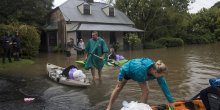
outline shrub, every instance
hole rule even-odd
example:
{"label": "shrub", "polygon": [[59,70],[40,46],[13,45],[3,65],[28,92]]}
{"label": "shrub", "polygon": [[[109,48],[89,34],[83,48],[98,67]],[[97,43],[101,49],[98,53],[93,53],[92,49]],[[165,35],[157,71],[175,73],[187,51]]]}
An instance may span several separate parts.
{"label": "shrub", "polygon": [[214,33],[215,37],[219,42],[220,40],[220,29],[216,29]]}
{"label": "shrub", "polygon": [[118,42],[114,42],[112,45],[112,46],[114,49],[116,53],[119,48],[119,43]]}
{"label": "shrub", "polygon": [[21,53],[22,57],[29,58],[36,56],[39,52],[40,38],[40,36],[36,28],[32,26],[28,25],[25,25],[17,23],[13,23],[8,25],[0,24],[0,32],[1,36],[4,32],[9,32],[14,35],[14,32],[17,31],[18,31],[21,38]]}
{"label": "shrub", "polygon": [[135,47],[136,47],[141,43],[141,39],[139,38],[137,34],[131,33],[129,34],[127,34],[125,38],[125,41],[126,39],[129,45],[132,49]]}
{"label": "shrub", "polygon": [[56,53],[60,53],[64,50],[62,50],[62,45],[60,44],[56,46],[52,49],[52,52]]}
{"label": "shrub", "polygon": [[145,49],[149,49],[160,48],[166,47],[162,45],[154,42],[155,43],[151,42],[145,42],[143,45],[144,50]]}
{"label": "shrub", "polygon": [[156,41],[155,42],[163,46],[168,47],[176,47],[183,46],[184,45],[184,41],[180,38],[161,38]]}
{"label": "shrub", "polygon": [[185,37],[185,42],[188,44],[206,44],[210,42],[205,38],[203,37],[187,37],[186,39]]}

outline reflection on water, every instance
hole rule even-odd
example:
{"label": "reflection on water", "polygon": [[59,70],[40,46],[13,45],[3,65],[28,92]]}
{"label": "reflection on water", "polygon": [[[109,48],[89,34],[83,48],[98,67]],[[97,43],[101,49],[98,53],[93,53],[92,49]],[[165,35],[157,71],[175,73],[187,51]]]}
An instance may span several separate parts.
{"label": "reflection on water", "polygon": [[[103,70],[103,80],[100,82],[98,81],[87,88],[83,88],[60,85],[54,82],[47,77],[46,70],[46,64],[47,62],[64,67],[68,66],[65,55],[61,54],[40,54],[38,58],[35,59],[36,64],[24,66],[23,68],[10,68],[0,72],[0,84],[2,85],[0,91],[0,108],[3,110],[27,110],[31,109],[36,110],[104,110],[106,106],[112,91],[116,83],[118,68],[113,68],[105,67]],[[186,46],[178,48],[169,48],[146,50],[125,51],[117,52],[129,59],[140,57],[149,57],[155,60],[161,59],[165,62],[169,69],[169,73],[166,77],[170,89],[175,100],[190,99],[200,91],[208,86],[208,79],[215,77],[220,75],[220,51],[218,48],[220,43],[215,44]],[[129,102],[133,100],[135,101],[140,99],[141,90],[135,81],[129,81],[120,94],[113,106],[113,110],[119,110],[122,106],[122,101],[125,100]],[[149,82],[150,89],[149,100],[149,104],[158,104],[167,103],[161,90],[156,81]],[[24,97],[33,97],[37,100],[28,103],[23,101]],[[75,60],[81,59],[82,56],[77,58],[73,55],[72,62],[73,64]],[[83,70],[88,76],[91,79],[90,71]]]}

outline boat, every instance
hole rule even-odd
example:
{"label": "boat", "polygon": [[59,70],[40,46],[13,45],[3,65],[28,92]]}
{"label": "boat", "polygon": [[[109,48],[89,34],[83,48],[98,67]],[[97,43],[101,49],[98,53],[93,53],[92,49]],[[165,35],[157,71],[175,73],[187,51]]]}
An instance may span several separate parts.
{"label": "boat", "polygon": [[[128,60],[124,59],[126,60],[112,61],[108,61],[106,65],[105,63],[106,66],[119,67],[123,65],[124,64],[130,60]],[[74,62],[79,66],[82,67],[86,66],[85,65],[86,61],[80,60]]]}
{"label": "boat", "polygon": [[47,68],[47,72],[49,77],[50,78],[54,81],[61,84],[72,86],[76,86],[85,87],[90,86],[90,83],[88,78],[85,79],[84,82],[76,80],[70,79],[69,79],[66,77],[60,74],[62,73],[62,72],[65,68],[49,63],[47,63],[46,68]]}

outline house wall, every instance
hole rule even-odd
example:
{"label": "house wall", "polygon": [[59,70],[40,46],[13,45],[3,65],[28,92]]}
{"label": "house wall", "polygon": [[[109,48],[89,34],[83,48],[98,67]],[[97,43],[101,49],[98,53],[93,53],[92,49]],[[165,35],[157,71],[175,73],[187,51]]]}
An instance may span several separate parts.
{"label": "house wall", "polygon": [[[123,32],[115,32],[116,38],[116,42],[120,43],[119,44],[119,48],[120,46],[119,50],[123,50]],[[99,36],[100,36],[104,39],[110,49],[111,46],[110,43],[110,32],[99,32]],[[83,31],[85,32],[81,32],[82,37],[83,41],[84,39],[85,45],[91,37],[91,32],[89,31]]]}
{"label": "house wall", "polygon": [[[65,36],[66,32],[65,25],[66,23],[60,10],[58,9],[57,9],[52,13],[50,15],[48,21],[48,25],[57,24],[58,28],[57,26],[58,29],[56,30],[52,30],[57,32],[57,36],[53,36],[56,37],[57,37],[57,46],[60,45],[61,45],[61,48],[65,47],[65,42],[66,44],[65,39],[66,39]],[[49,46],[48,44],[48,51],[52,51],[52,49],[56,46]],[[47,32],[48,34],[48,31]],[[47,37],[48,39],[48,36]],[[49,39],[48,40],[49,42]]]}

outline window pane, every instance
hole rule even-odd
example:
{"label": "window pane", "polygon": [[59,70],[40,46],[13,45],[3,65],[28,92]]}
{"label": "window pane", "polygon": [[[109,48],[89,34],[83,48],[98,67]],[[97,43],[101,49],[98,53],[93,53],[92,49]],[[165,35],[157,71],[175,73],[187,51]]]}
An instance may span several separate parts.
{"label": "window pane", "polygon": [[90,5],[88,4],[84,4],[84,14],[89,15],[90,13]]}
{"label": "window pane", "polygon": [[109,16],[114,16],[114,8],[113,7],[109,7]]}

